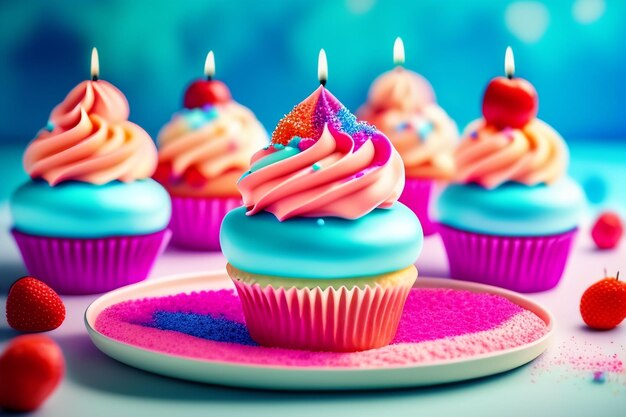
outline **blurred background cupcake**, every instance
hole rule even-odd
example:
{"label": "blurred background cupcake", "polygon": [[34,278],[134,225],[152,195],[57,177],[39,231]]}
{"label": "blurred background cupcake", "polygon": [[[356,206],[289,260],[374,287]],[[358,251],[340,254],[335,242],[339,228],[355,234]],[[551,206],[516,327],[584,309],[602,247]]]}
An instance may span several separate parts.
{"label": "blurred background cupcake", "polygon": [[277,126],[272,137],[272,144],[253,155],[250,171],[239,183],[245,206],[230,212],[224,220],[221,234],[222,248],[228,263],[227,271],[235,284],[242,303],[246,324],[254,340],[263,345],[297,349],[335,351],[359,351],[387,345],[394,337],[405,301],[417,276],[414,264],[421,250],[423,237],[419,221],[407,207],[396,201],[402,190],[404,174],[401,158],[383,134],[365,123],[360,123],[324,86],[320,88],[292,110]]}
{"label": "blurred background cupcake", "polygon": [[406,178],[404,190],[399,200],[413,210],[421,221],[425,236],[436,232],[436,225],[432,222],[429,211],[431,194],[434,182],[438,180],[449,180],[454,174],[453,153],[458,137],[457,125],[436,102],[434,92],[429,82],[417,73],[404,69],[404,47],[401,39],[397,37],[394,47],[394,61],[396,68],[381,75],[374,81],[369,90],[367,103],[358,110],[358,117],[374,125],[387,135],[403,159]]}
{"label": "blurred background cupcake", "polygon": [[173,233],[172,242],[177,246],[198,250],[220,250],[219,233],[221,222],[228,211],[241,205],[241,198],[236,183],[248,167],[250,158],[255,151],[266,144],[268,140],[266,131],[251,111],[233,100],[226,84],[213,79],[215,65],[212,51],[207,56],[205,68],[207,79],[195,81],[186,90],[184,98],[184,108],[175,114],[158,134],[159,154],[159,165],[154,178],[166,187],[172,198],[172,218],[170,226]]}
{"label": "blurred background cupcake", "polygon": [[513,55],[509,47],[506,56],[506,77],[497,77],[488,84],[483,100],[483,118],[468,125],[455,155],[457,169],[455,180],[458,184],[447,186],[437,202],[441,234],[449,260],[450,274],[453,278],[481,282],[524,292],[547,290],[557,285],[564,270],[572,243],[586,206],[584,194],[578,184],[566,175],[569,156],[565,141],[555,130],[536,117],[538,107],[536,90],[528,81],[514,77]]}
{"label": "blurred background cupcake", "polygon": [[47,125],[27,147],[24,157],[24,166],[31,179],[16,190],[11,197],[10,206],[13,222],[13,233],[29,273],[44,281],[57,291],[66,294],[98,293],[142,280],[147,277],[156,259],[169,240],[170,233],[166,228],[170,218],[170,199],[165,190],[151,178],[157,163],[157,151],[151,138],[142,128],[128,121],[129,107],[124,95],[112,84],[98,79],[98,62],[95,48],[92,57],[92,80],[79,83],[52,112]]}

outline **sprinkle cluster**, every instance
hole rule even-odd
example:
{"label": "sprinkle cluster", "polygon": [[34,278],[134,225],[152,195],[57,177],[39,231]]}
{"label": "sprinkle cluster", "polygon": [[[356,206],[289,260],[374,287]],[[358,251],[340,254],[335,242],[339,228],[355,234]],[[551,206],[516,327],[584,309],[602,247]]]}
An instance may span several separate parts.
{"label": "sprinkle cluster", "polygon": [[377,131],[374,127],[364,122],[359,122],[354,115],[347,110],[338,100],[325,90],[321,90],[319,94],[310,97],[298,105],[279,122],[272,136],[272,142],[287,145],[294,137],[305,138],[301,140],[314,140],[320,137],[325,124],[331,125],[337,129],[355,138],[357,147]]}

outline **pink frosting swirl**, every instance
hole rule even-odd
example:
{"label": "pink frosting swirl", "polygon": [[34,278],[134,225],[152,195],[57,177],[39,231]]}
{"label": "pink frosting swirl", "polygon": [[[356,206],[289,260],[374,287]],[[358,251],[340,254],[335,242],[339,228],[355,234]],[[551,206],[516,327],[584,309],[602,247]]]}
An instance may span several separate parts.
{"label": "pink frosting swirl", "polygon": [[71,92],[64,101],[54,109],[50,117],[53,126],[52,130],[43,129],[29,145],[24,156],[25,171],[33,178],[43,178],[51,185],[70,180],[101,184],[116,180],[127,182],[150,177],[156,168],[157,158],[156,148],[149,135],[137,125],[128,121],[128,104],[122,93],[109,83],[102,81],[87,81],[82,83]]}
{"label": "pink frosting swirl", "polygon": [[358,110],[358,117],[377,127],[388,137],[401,156],[405,165],[406,176],[410,178],[449,179],[453,176],[454,170],[453,152],[458,139],[458,131],[455,123],[435,101],[432,87],[424,78],[415,73],[399,67],[378,77],[370,87],[367,103]]}
{"label": "pink frosting swirl", "polygon": [[81,107],[90,115],[96,114],[112,123],[121,122],[128,120],[129,114],[129,106],[125,97],[121,91],[107,81],[99,80],[97,81],[86,81],[82,82],[78,85],[66,96],[65,100],[55,107],[52,111],[50,117],[50,121],[55,125],[64,126],[68,123],[73,123]]}
{"label": "pink frosting swirl", "polygon": [[408,71],[401,67],[398,67],[393,70],[387,72],[381,75],[373,82],[368,94],[368,105],[372,111],[377,112],[393,108],[400,111],[413,112],[419,112],[426,106],[435,102],[435,95],[432,86],[425,78],[414,72]]}
{"label": "pink frosting swirl", "polygon": [[469,124],[455,155],[457,168],[456,182],[473,182],[490,189],[509,181],[513,181],[531,185],[542,183],[553,183],[565,174],[568,162],[568,151],[563,139],[555,130],[539,119],[532,120],[521,129],[506,129],[500,130],[481,119]]}
{"label": "pink frosting swirl", "polygon": [[[296,216],[308,217],[331,216],[354,219],[364,216],[376,208],[388,208],[398,199],[404,186],[404,172],[402,160],[387,138],[379,132],[375,132],[359,145],[352,136],[339,130],[331,125],[326,124],[320,137],[311,145],[295,155],[278,161],[254,171],[239,182],[239,189],[250,216],[263,210],[273,213],[280,221]],[[253,163],[273,152],[263,149],[253,156]]]}

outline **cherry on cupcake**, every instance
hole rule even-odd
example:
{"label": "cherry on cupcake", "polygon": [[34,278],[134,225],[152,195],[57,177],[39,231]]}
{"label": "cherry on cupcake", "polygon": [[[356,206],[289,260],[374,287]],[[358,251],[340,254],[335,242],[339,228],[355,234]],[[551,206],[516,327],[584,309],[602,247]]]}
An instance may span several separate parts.
{"label": "cherry on cupcake", "polygon": [[206,105],[212,105],[224,103],[231,101],[232,97],[229,89],[223,82],[213,79],[215,72],[214,54],[211,50],[207,56],[205,63],[205,71],[206,79],[195,80],[187,89],[184,95],[184,107],[188,109],[200,108]]}
{"label": "cherry on cupcake", "polygon": [[580,303],[580,310],[583,321],[591,328],[599,330],[609,330],[619,325],[626,317],[626,282],[619,281],[619,271],[615,277],[606,277],[589,287],[583,294]]}
{"label": "cherry on cupcake", "polygon": [[483,115],[486,122],[500,129],[508,127],[513,128],[521,128],[534,118],[536,117],[538,109],[538,98],[536,90],[531,83],[524,79],[514,77],[514,60],[512,50],[509,46],[506,51],[505,60],[505,69],[506,77],[496,77],[488,84],[483,98],[482,109]]}
{"label": "cherry on cupcake", "polygon": [[595,222],[591,230],[591,236],[594,242],[599,249],[612,249],[617,246],[623,234],[623,224],[618,214],[614,212],[603,212]]}

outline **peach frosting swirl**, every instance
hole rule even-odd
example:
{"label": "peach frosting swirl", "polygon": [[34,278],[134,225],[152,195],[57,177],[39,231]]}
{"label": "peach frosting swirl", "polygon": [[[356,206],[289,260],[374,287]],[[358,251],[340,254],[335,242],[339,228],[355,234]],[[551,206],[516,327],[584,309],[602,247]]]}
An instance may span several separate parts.
{"label": "peach frosting swirl", "polygon": [[50,116],[50,128],[42,129],[28,147],[24,156],[24,168],[32,178],[42,178],[53,186],[61,182],[70,180],[87,182],[98,185],[117,180],[127,182],[150,177],[154,171],[157,159],[156,148],[150,137],[142,128],[127,120],[129,113],[128,104],[125,97],[116,87],[105,81],[85,81],[72,90],[63,102],[54,109]]}
{"label": "peach frosting swirl", "polygon": [[458,130],[456,125],[443,109],[436,104],[432,87],[422,76],[399,67],[382,75],[375,80],[370,89],[367,103],[358,110],[358,117],[374,125],[387,135],[403,159],[407,178],[450,179],[454,173],[454,161],[453,152],[458,140]]}
{"label": "peach frosting swirl", "polygon": [[554,183],[565,174],[568,162],[568,149],[561,136],[551,127],[539,119],[534,119],[521,129],[506,129],[500,130],[486,123],[482,118],[469,124],[455,154],[457,169],[455,180],[463,183],[474,182],[486,188],[492,189],[508,181],[512,181],[530,185]]}
{"label": "peach frosting swirl", "polygon": [[[250,157],[260,148],[268,144],[268,137],[264,128],[249,109],[232,101],[204,109],[185,110],[175,115],[170,122],[163,127],[158,136],[159,150],[159,164],[170,164],[171,176],[164,185],[175,194],[190,196],[239,196],[236,184],[240,176],[248,169]],[[200,175],[203,180],[192,184],[179,180],[191,171]]]}
{"label": "peach frosting swirl", "polygon": [[[401,158],[384,135],[375,130],[366,140],[357,142],[353,136],[339,130],[333,125],[325,124],[321,136],[310,146],[294,155],[254,170],[254,164],[275,153],[273,146],[260,151],[252,157],[252,171],[239,182],[239,187],[250,216],[263,210],[271,212],[281,221],[296,216],[309,217],[330,216],[354,219],[364,216],[376,208],[388,208],[398,199],[404,186],[404,172]],[[288,152],[287,148],[278,152]]]}

